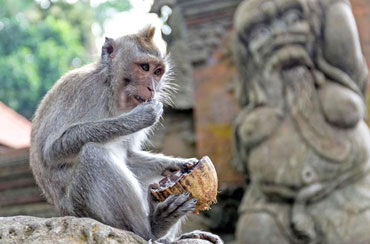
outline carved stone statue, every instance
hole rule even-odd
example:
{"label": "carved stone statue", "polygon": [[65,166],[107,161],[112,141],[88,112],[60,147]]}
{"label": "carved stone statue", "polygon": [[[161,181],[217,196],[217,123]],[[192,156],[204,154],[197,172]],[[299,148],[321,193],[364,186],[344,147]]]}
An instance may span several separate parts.
{"label": "carved stone statue", "polygon": [[343,0],[245,0],[239,7],[235,16],[235,55],[240,77],[237,89],[239,101],[242,109],[236,120],[234,129],[235,145],[235,154],[239,163],[249,177],[250,183],[241,204],[237,230],[237,242],[241,244],[290,243],[326,243],[331,244],[370,243],[370,132],[364,121],[366,112],[364,99],[368,74],[366,64],[362,54],[355,22],[349,1]]}

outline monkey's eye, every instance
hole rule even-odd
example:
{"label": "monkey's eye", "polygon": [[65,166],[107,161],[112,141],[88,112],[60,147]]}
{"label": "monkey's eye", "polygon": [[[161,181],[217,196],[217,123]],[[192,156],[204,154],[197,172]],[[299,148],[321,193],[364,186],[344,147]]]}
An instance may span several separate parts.
{"label": "monkey's eye", "polygon": [[159,68],[154,71],[154,75],[157,75],[158,76],[162,74],[162,70],[163,69]]}
{"label": "monkey's eye", "polygon": [[149,71],[150,67],[148,63],[143,63],[145,64],[140,64],[141,68],[145,71]]}

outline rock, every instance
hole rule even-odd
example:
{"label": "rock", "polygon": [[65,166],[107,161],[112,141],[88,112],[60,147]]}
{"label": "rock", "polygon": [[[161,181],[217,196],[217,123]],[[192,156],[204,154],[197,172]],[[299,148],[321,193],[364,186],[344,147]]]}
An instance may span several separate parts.
{"label": "rock", "polygon": [[0,217],[0,242],[3,244],[20,244],[24,243],[31,244],[84,244],[82,243],[93,244],[97,243],[102,244],[117,244],[122,243],[143,244],[147,243],[144,239],[130,232],[117,229],[110,227],[90,218],[63,217],[47,218],[40,218],[28,216],[17,216],[15,217]]}
{"label": "rock", "polygon": [[[42,218],[27,216],[16,216],[14,217],[0,217],[0,243],[3,244],[64,244],[121,244],[145,244],[149,243],[142,238],[131,232],[118,229],[105,225],[95,220],[88,218],[79,218],[70,216],[66,217]],[[210,242],[204,240],[188,239],[175,242],[177,244],[210,244]]]}

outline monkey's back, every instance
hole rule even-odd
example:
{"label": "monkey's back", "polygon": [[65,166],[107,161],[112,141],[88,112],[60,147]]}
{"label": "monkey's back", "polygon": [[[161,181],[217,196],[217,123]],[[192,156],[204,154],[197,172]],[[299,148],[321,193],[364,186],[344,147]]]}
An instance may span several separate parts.
{"label": "monkey's back", "polygon": [[30,157],[30,165],[36,180],[49,202],[56,204],[61,197],[64,193],[65,184],[70,176],[71,172],[70,168],[73,162],[78,161],[77,156],[59,160],[61,162],[49,162],[45,156],[45,148],[51,145],[55,139],[62,134],[64,130],[74,123],[99,120],[99,119],[109,117],[107,94],[109,91],[108,86],[105,82],[104,72],[100,70],[98,64],[90,64],[78,69],[73,70],[61,77],[44,97],[36,111],[35,116],[32,122]]}

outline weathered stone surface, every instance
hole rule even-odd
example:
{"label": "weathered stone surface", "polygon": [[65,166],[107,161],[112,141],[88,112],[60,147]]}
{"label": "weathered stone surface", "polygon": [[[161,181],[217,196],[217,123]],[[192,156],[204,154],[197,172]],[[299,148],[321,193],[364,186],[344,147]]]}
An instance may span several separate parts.
{"label": "weathered stone surface", "polygon": [[177,90],[173,97],[173,104],[175,109],[183,110],[186,109],[192,109],[194,105],[193,84],[192,71],[192,67],[190,61],[189,53],[189,49],[184,40],[176,40],[169,46],[169,51],[171,54],[171,58],[174,64],[174,73],[176,78],[173,81],[177,88]]}
{"label": "weathered stone surface", "polygon": [[67,243],[72,244],[80,244],[84,243],[89,244],[111,244],[120,243],[124,244],[128,243],[137,244],[143,244],[147,242],[133,233],[116,229],[100,223],[92,219],[86,218],[64,217],[47,219],[25,216],[19,216],[15,217],[0,217],[0,242],[4,244],[20,244],[24,243],[31,244],[63,244]]}
{"label": "weathered stone surface", "polygon": [[[208,155],[213,161],[217,171],[220,184],[233,184],[241,182],[241,177],[237,175],[231,167],[230,162],[232,158],[232,122],[238,110],[238,105],[236,104],[233,92],[230,88],[235,75],[235,68],[231,63],[231,58],[223,48],[217,49],[212,58],[212,64],[199,68],[194,72],[195,82],[195,112],[196,124],[197,150],[199,156]],[[231,39],[225,37],[224,44],[225,48]]]}
{"label": "weathered stone surface", "polygon": [[241,244],[258,243],[320,243],[335,244],[370,243],[370,234],[367,227],[370,223],[370,196],[366,193],[370,186],[370,136],[369,129],[364,121],[364,103],[368,74],[365,60],[362,55],[357,30],[349,2],[345,0],[247,0],[240,5],[235,17],[235,55],[240,76],[238,98],[242,108],[235,122],[234,131],[237,161],[249,176],[251,181],[240,208],[240,215],[237,230],[237,242]]}
{"label": "weathered stone surface", "polygon": [[359,28],[359,32],[361,43],[362,49],[363,47],[363,52],[366,58],[368,66],[370,66],[370,33],[369,29],[370,17],[370,5],[368,0],[350,0],[351,3],[353,8],[354,15],[356,19],[358,28]]}
{"label": "weathered stone surface", "polygon": [[[14,217],[0,217],[0,244],[7,244],[78,244],[147,244],[148,242],[131,232],[121,230],[108,226],[89,218],[64,217],[46,218],[40,218],[28,216],[16,216]],[[209,241],[193,239],[178,240],[173,244],[210,244]]]}
{"label": "weathered stone surface", "polygon": [[[195,114],[194,118],[197,137],[196,136],[197,157],[209,155],[215,164],[217,171],[221,172],[219,179],[221,184],[240,184],[241,178],[235,174],[230,166],[230,162],[232,158],[231,141],[232,134],[231,124],[238,108],[230,88],[235,76],[235,68],[230,64],[231,56],[226,47],[230,45],[230,36],[228,31],[232,24],[232,17],[237,6],[241,0],[217,0],[211,1],[205,0],[177,1],[161,0],[155,2],[151,10],[159,14],[163,5],[168,5],[173,11],[167,22],[171,27],[172,31],[169,36],[164,36],[169,44],[169,49],[175,65],[174,81],[179,87],[179,93],[174,96],[175,110],[194,109]],[[189,151],[178,138],[184,137],[174,134],[170,136],[163,136],[166,141],[162,143],[164,151],[173,151],[171,147],[183,148],[183,151]],[[196,88],[196,95],[192,92]]]}
{"label": "weathered stone surface", "polygon": [[154,134],[150,137],[151,143],[147,147],[147,149],[167,155],[169,155],[186,158],[191,158],[196,156],[195,138],[192,111],[183,111],[167,110],[164,115],[160,125],[158,125],[156,129]]}

